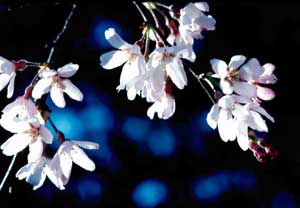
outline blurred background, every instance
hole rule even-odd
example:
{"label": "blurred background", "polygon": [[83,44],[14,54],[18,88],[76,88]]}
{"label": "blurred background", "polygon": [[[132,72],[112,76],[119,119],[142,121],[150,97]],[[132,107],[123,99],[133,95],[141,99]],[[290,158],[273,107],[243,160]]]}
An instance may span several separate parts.
{"label": "blurred background", "polygon": [[[30,61],[43,62],[48,58],[49,49],[44,46],[52,42],[61,28],[73,2],[78,5],[68,28],[58,44],[53,57],[53,66],[62,66],[70,62],[80,64],[80,69],[71,80],[81,89],[85,96],[84,102],[77,102],[67,98],[67,108],[59,109],[48,100],[52,113],[52,119],[60,130],[70,139],[94,141],[101,145],[98,151],[85,151],[95,162],[98,168],[93,172],[87,172],[74,164],[69,183],[64,191],[59,191],[47,178],[44,185],[35,192],[29,184],[15,178],[16,171],[25,164],[28,150],[23,151],[18,157],[10,175],[0,195],[1,207],[15,207],[21,204],[30,207],[137,207],[141,208],[164,207],[253,207],[292,208],[299,207],[300,194],[299,187],[300,182],[299,125],[299,106],[298,101],[300,29],[300,4],[287,0],[280,3],[269,2],[264,0],[244,0],[236,2],[221,0],[209,1],[210,13],[217,20],[216,31],[205,33],[205,40],[197,41],[194,48],[198,57],[193,69],[198,73],[211,71],[209,60],[213,58],[219,58],[228,62],[233,55],[244,54],[249,58],[256,57],[263,64],[269,62],[276,65],[275,73],[279,79],[278,83],[272,87],[277,93],[275,100],[262,104],[276,120],[276,124],[268,123],[269,133],[262,136],[280,152],[280,156],[275,160],[265,164],[259,163],[252,155],[251,151],[243,152],[235,142],[227,143],[222,142],[217,131],[210,129],[206,122],[206,116],[211,106],[210,102],[196,80],[188,73],[189,85],[182,91],[175,89],[176,113],[168,120],[148,119],[146,112],[150,104],[139,98],[134,101],[128,101],[124,90],[118,93],[115,89],[119,83],[120,68],[109,71],[102,69],[99,64],[99,55],[112,49],[103,36],[106,28],[113,27],[127,42],[134,43],[141,36],[139,28],[142,24],[142,19],[133,4],[128,1],[99,1],[95,2],[41,1],[37,2],[21,0],[0,3],[0,55],[11,60],[25,59]],[[36,72],[33,68],[17,74],[14,97],[10,100],[6,100],[6,89],[0,92],[0,105],[1,109],[21,94]],[[4,175],[11,159],[1,154],[0,159],[0,179]],[[2,143],[12,134],[0,128],[0,142]],[[56,140],[48,149],[54,154],[59,145]],[[189,1],[179,0],[175,2],[184,5]],[[161,2],[170,5],[173,1],[162,1]]]}

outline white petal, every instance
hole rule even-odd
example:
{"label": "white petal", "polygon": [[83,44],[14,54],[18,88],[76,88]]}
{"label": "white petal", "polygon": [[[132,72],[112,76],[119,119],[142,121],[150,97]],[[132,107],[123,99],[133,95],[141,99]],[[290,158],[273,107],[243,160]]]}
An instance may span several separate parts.
{"label": "white petal", "polygon": [[149,79],[151,87],[154,91],[160,91],[163,87],[165,82],[164,73],[163,69],[161,68],[155,68],[157,69],[152,69],[150,72],[150,81]]}
{"label": "white petal", "polygon": [[60,108],[64,108],[66,104],[65,101],[63,94],[63,90],[61,88],[57,87],[52,87],[50,93],[51,98],[55,105]]}
{"label": "white petal", "polygon": [[225,142],[234,140],[236,136],[236,127],[231,115],[229,111],[222,109],[221,109],[219,114],[218,125],[218,129],[221,139]]}
{"label": "white petal", "polygon": [[34,186],[33,189],[34,190],[35,190],[42,186],[46,178],[46,174],[43,172],[41,167],[39,168],[32,173],[26,178],[26,182],[27,182]]}
{"label": "white petal", "polygon": [[20,180],[24,179],[24,178],[28,177],[29,173],[30,174],[32,167],[32,163],[30,163],[26,165],[19,169],[17,173],[16,172],[16,177]]}
{"label": "white petal", "polygon": [[43,94],[44,96],[44,94],[49,92],[52,81],[51,78],[41,78],[36,84],[33,89],[32,93],[32,97],[36,99],[40,99]]}
{"label": "white petal", "polygon": [[1,145],[1,149],[3,150],[3,154],[10,156],[14,155],[19,152],[26,148],[30,142],[32,138],[28,134],[18,133],[20,134],[16,134],[10,137],[6,142]]}
{"label": "white petal", "polygon": [[274,118],[263,108],[261,106],[257,106],[257,107],[251,109],[259,113],[269,119],[270,121],[275,122]]}
{"label": "white petal", "polygon": [[131,47],[133,45],[131,45],[126,42],[116,33],[115,29],[111,28],[110,28],[105,31],[105,37],[108,42],[114,47],[118,49],[126,49]]}
{"label": "white petal", "polygon": [[60,68],[59,67],[57,71],[60,77],[62,77],[67,78],[73,76],[78,70],[79,69],[79,65],[78,64],[74,64],[70,63],[66,65]]}
{"label": "white petal", "polygon": [[204,12],[209,12],[209,5],[205,2],[197,2],[193,4],[200,10]]}
{"label": "white petal", "polygon": [[12,133],[22,133],[31,128],[28,122],[26,121],[20,121],[11,116],[12,115],[7,114],[3,114],[1,117],[0,122],[1,126],[6,130],[11,132]]}
{"label": "white petal", "polygon": [[53,140],[53,136],[49,129],[42,125],[41,127],[40,125],[40,131],[39,129],[40,136],[43,142],[45,142],[47,144],[51,144]]}
{"label": "white petal", "polygon": [[75,163],[81,167],[89,171],[94,171],[96,167],[93,161],[86,155],[84,151],[77,146],[75,145],[74,144],[70,153],[71,156],[74,163]]}
{"label": "white petal", "polygon": [[274,91],[270,89],[265,87],[257,86],[257,97],[258,97],[263,100],[267,101],[272,100],[275,96],[275,95]]}
{"label": "white petal", "polygon": [[120,86],[125,86],[136,77],[139,75],[140,75],[139,62],[140,58],[138,57],[134,57],[136,58],[132,59],[125,63],[125,64],[122,69],[122,71],[120,77]]}
{"label": "white petal", "polygon": [[220,78],[223,79],[228,75],[228,70],[227,72],[228,67],[226,63],[223,61],[219,59],[212,59],[211,58],[210,63],[214,72],[219,75]]}
{"label": "white petal", "polygon": [[72,141],[73,143],[83,148],[91,150],[99,149],[99,144],[93,142],[81,141]]}
{"label": "white petal", "polygon": [[69,154],[64,152],[63,153],[59,155],[59,160],[60,168],[62,172],[63,176],[62,180],[64,185],[67,183],[70,177],[71,172],[72,168],[72,160]]}
{"label": "white petal", "polygon": [[44,147],[43,149],[43,144],[41,140],[40,139],[36,139],[36,141],[30,144],[29,145],[29,153],[27,158],[29,163],[32,162],[34,162],[38,160],[42,155],[43,151]]}
{"label": "white petal", "polygon": [[256,126],[255,130],[260,131],[268,132],[268,128],[265,121],[258,113],[254,111],[250,111],[253,117],[254,121],[254,122],[256,125]]}
{"label": "white petal", "polygon": [[133,87],[132,87],[128,89],[127,92],[127,96],[128,100],[134,100],[136,98],[137,92],[135,88]]}
{"label": "white petal", "polygon": [[235,103],[234,97],[231,95],[226,95],[224,96],[218,100],[218,106],[224,109],[229,109],[229,110],[233,108]]}
{"label": "white petal", "polygon": [[50,180],[55,186],[61,190],[64,190],[65,188],[62,181],[59,177],[57,173],[57,170],[53,169],[50,166],[46,165],[43,170],[44,170],[44,171]]}
{"label": "white petal", "polygon": [[112,69],[120,66],[123,64],[130,58],[130,54],[129,53],[125,51],[121,51],[113,50],[114,51],[107,52],[101,55],[100,58],[100,65],[105,69]]}
{"label": "white petal", "polygon": [[12,72],[16,70],[16,67],[14,63],[0,56],[0,72],[7,74],[11,74]]}
{"label": "white petal", "polygon": [[233,82],[234,91],[238,94],[247,98],[252,98],[257,96],[257,91],[256,86],[251,84],[247,82],[243,82],[235,81],[237,82]]}
{"label": "white petal", "polygon": [[148,109],[147,112],[147,116],[151,119],[153,119],[156,112],[160,111],[160,106],[161,106],[159,102],[157,102],[153,103]]}
{"label": "white petal", "polygon": [[7,98],[11,98],[13,94],[14,90],[14,86],[16,74],[15,71],[11,76],[9,84],[7,90]]}
{"label": "white petal", "polygon": [[275,71],[275,66],[272,64],[268,63],[264,65],[263,66],[264,71],[263,73],[259,78],[259,83],[268,84],[273,84],[277,82],[277,78],[273,73],[274,69]]}
{"label": "white petal", "polygon": [[234,88],[232,84],[230,84],[232,83],[226,80],[222,79],[220,81],[220,86],[222,90],[223,93],[229,95],[233,93]]}
{"label": "white petal", "polygon": [[206,119],[208,124],[211,128],[215,129],[217,128],[217,124],[219,116],[219,110],[220,110],[217,104],[214,104],[210,110],[208,114]]}
{"label": "white petal", "polygon": [[[200,26],[201,28],[205,28],[207,30],[215,30],[215,27],[216,21],[212,16],[208,15],[209,16],[203,15],[199,16],[196,20],[195,18],[194,24],[196,24]],[[200,34],[199,38],[200,38],[203,36]]]}
{"label": "white petal", "polygon": [[228,65],[228,66],[231,70],[235,70],[237,69],[245,62],[246,58],[245,56],[241,55],[236,55],[232,57]]}
{"label": "white petal", "polygon": [[174,84],[180,89],[183,89],[187,84],[187,77],[185,72],[184,67],[181,60],[178,58],[174,57],[170,62],[166,64],[166,71],[168,75],[171,79]]}
{"label": "white petal", "polygon": [[196,58],[196,56],[191,45],[185,45],[181,46],[176,46],[174,47],[175,49],[174,53],[176,57],[186,59],[192,62],[194,62]]}
{"label": "white petal", "polygon": [[166,97],[162,99],[163,104],[164,108],[163,107],[162,115],[158,117],[160,118],[163,119],[168,119],[174,114],[176,106],[175,99],[170,96],[166,96]]}
{"label": "white petal", "polygon": [[247,150],[249,146],[248,129],[247,125],[246,125],[242,123],[241,122],[238,126],[237,131],[237,141],[242,150],[245,151]]}
{"label": "white petal", "polygon": [[70,97],[74,100],[81,101],[83,100],[83,95],[81,91],[69,80],[68,79],[64,79],[63,81],[62,79],[62,84],[64,85],[64,89],[63,91]]}
{"label": "white petal", "polygon": [[252,58],[245,64],[241,67],[239,73],[240,79],[244,80],[245,81],[258,80],[259,76],[263,73],[263,70],[259,62],[256,58]]}
{"label": "white petal", "polygon": [[0,91],[4,90],[2,89],[6,87],[10,80],[10,75],[6,74],[0,74]]}

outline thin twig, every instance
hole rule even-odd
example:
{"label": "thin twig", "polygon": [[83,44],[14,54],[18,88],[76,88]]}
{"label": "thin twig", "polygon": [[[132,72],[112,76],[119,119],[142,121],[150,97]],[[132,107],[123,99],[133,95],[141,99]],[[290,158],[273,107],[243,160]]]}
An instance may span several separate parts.
{"label": "thin twig", "polygon": [[170,10],[170,7],[164,4],[157,2],[155,2],[155,5],[162,7],[166,9]]}
{"label": "thin twig", "polygon": [[72,8],[67,18],[66,19],[62,29],[57,35],[55,39],[51,42],[52,47],[51,49],[46,63],[50,63],[51,61],[52,56],[55,49],[55,47],[61,36],[65,31],[67,28],[69,21],[73,15],[74,11],[76,7],[76,4],[73,4]]}
{"label": "thin twig", "polygon": [[138,4],[134,1],[131,3],[133,3],[141,15],[143,19],[144,22],[148,22],[147,18],[146,17],[141,9]]}
{"label": "thin twig", "polygon": [[209,98],[212,102],[213,104],[217,103],[215,101],[207,89],[202,82],[202,81],[201,75],[197,75],[190,67],[189,70],[192,74],[197,80],[208,96]]}
{"label": "thin twig", "polygon": [[9,175],[15,161],[18,153],[16,153],[13,157],[7,170],[4,177],[3,178],[0,185],[0,191],[1,191],[3,187],[5,182],[7,179],[7,178]]}

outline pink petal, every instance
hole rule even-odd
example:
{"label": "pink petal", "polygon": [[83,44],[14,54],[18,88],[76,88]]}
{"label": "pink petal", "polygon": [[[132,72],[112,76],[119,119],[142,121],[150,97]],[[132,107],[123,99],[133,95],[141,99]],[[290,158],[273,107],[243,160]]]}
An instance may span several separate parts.
{"label": "pink petal", "polygon": [[266,101],[271,100],[275,97],[275,95],[274,91],[270,89],[265,87],[257,86],[257,96],[261,99]]}

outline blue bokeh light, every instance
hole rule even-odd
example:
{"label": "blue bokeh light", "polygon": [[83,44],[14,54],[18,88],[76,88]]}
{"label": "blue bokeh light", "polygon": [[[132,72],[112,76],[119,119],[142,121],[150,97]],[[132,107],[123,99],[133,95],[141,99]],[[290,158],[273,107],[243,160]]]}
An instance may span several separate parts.
{"label": "blue bokeh light", "polygon": [[195,180],[192,185],[191,191],[195,199],[205,202],[213,202],[217,201],[220,196],[224,193],[228,191],[233,188],[240,191],[250,191],[254,189],[256,185],[256,178],[255,174],[249,171],[243,170],[236,170],[234,171],[219,171],[207,177],[201,177]]}
{"label": "blue bokeh light", "polygon": [[151,153],[156,156],[170,156],[174,154],[176,149],[176,139],[171,129],[167,127],[163,127],[163,128],[156,129],[152,130],[152,131],[147,139],[147,146]]}
{"label": "blue bokeh light", "polygon": [[149,120],[144,119],[139,117],[127,117],[124,122],[123,124],[122,131],[124,135],[125,135],[131,140],[138,142],[144,141],[146,139],[146,135],[150,128],[150,124]]}
{"label": "blue bokeh light", "polygon": [[145,208],[149,208],[157,206],[163,203],[167,200],[168,194],[168,190],[165,184],[160,181],[161,180],[153,179],[149,179],[143,181],[136,186],[132,194],[132,198],[137,207]]}
{"label": "blue bokeh light", "polygon": [[94,203],[99,201],[101,196],[102,190],[102,186],[100,180],[96,177],[85,177],[78,180],[76,187],[78,193],[81,201],[82,201],[85,203],[90,203],[88,204]]}
{"label": "blue bokeh light", "polygon": [[272,199],[272,208],[296,208],[295,200],[293,196],[287,192],[283,192],[276,194]]}

